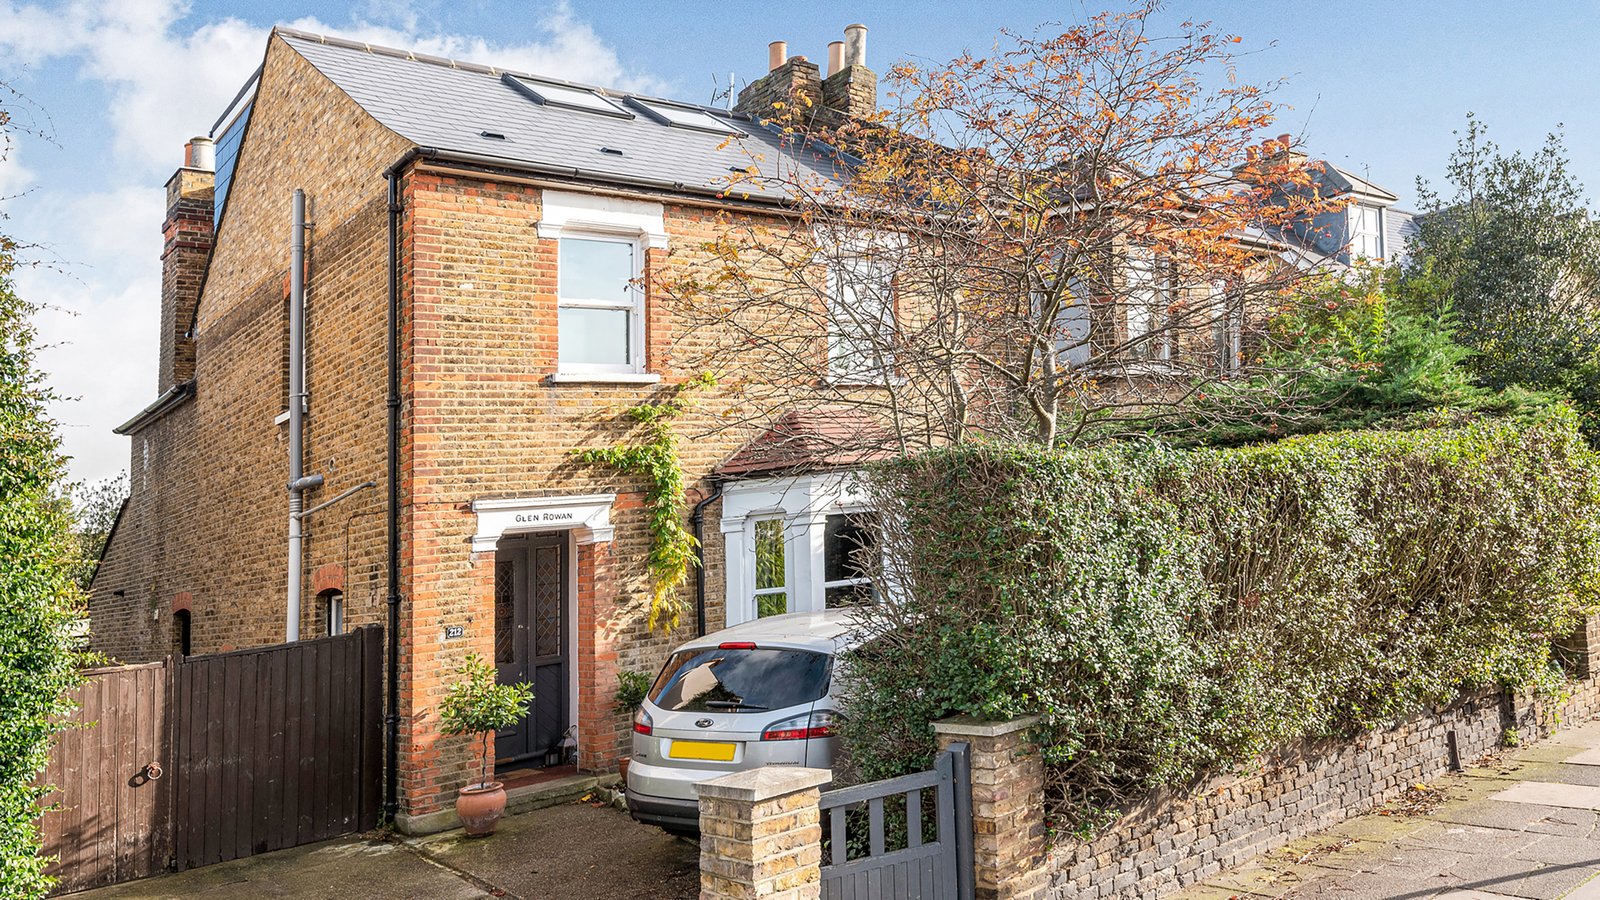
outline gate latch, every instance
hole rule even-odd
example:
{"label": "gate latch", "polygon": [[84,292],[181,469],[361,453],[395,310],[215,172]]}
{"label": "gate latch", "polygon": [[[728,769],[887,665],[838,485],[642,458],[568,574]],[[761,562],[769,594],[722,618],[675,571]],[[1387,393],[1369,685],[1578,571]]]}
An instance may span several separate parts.
{"label": "gate latch", "polygon": [[151,762],[144,767],[143,772],[146,778],[152,781],[162,779],[164,772],[159,763]]}

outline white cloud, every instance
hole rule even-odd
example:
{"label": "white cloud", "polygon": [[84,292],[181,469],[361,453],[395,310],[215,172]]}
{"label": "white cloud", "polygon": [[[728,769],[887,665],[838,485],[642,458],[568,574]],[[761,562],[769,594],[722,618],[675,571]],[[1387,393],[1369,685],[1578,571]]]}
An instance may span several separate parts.
{"label": "white cloud", "polygon": [[[56,409],[77,479],[107,478],[127,464],[127,442],[109,430],[154,399],[158,335],[160,226],[164,211],[163,180],[181,161],[181,146],[191,136],[204,133],[261,60],[269,29],[231,16],[190,26],[183,0],[74,0],[55,6],[0,1],[0,58],[25,66],[65,62],[83,79],[107,89],[106,147],[93,149],[109,160],[110,186],[97,185],[92,194],[75,188],[70,171],[22,168],[15,154],[0,166],[0,197],[32,189],[6,209],[29,223],[27,239],[47,246],[53,257],[70,262],[67,274],[40,268],[18,276],[23,295],[50,308],[40,318],[43,364],[59,394],[76,397]],[[510,22],[502,33],[521,32],[528,39],[498,41],[429,27],[405,0],[369,3],[361,20],[336,27],[308,17],[287,24],[299,29],[628,89],[660,92],[664,83],[626,68],[615,51],[562,2],[549,7],[519,28]]]}

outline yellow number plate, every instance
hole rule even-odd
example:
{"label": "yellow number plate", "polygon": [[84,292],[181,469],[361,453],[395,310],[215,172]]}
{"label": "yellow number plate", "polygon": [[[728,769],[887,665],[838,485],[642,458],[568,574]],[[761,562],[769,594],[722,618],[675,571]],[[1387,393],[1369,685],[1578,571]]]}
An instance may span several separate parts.
{"label": "yellow number plate", "polygon": [[727,742],[710,742],[675,740],[670,745],[668,757],[678,759],[693,759],[715,761],[733,761],[736,744]]}

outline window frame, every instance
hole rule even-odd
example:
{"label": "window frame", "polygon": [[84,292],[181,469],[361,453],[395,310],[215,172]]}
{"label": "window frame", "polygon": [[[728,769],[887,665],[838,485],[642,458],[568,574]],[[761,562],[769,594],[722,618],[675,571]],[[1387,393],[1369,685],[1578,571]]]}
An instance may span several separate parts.
{"label": "window frame", "polygon": [[323,603],[324,629],[325,636],[336,637],[345,634],[345,616],[344,595],[342,590],[332,589],[323,592],[321,599]]}
{"label": "window frame", "polygon": [[[784,595],[785,608],[781,614],[795,611],[793,555],[790,551],[790,523],[784,514],[777,512],[751,514],[746,520],[749,575],[745,593],[750,621],[765,617],[760,614],[761,597]],[[782,584],[774,588],[758,588],[761,524],[777,522],[779,539],[778,543],[782,553]]]}
{"label": "window frame", "polygon": [[[557,239],[556,257],[557,341],[556,358],[558,374],[593,375],[622,375],[641,374],[646,371],[645,350],[644,307],[647,292],[645,282],[645,245],[637,235],[620,234],[599,229],[580,229],[568,225]],[[562,245],[567,240],[575,240],[622,244],[630,247],[633,264],[629,282],[630,301],[613,301],[596,298],[568,297],[565,292],[566,266],[562,264]],[[566,309],[588,309],[628,311],[627,363],[622,364],[565,362],[562,358],[561,347],[562,337],[561,312]]]}
{"label": "window frame", "polygon": [[[1123,276],[1125,283],[1126,307],[1123,312],[1125,340],[1129,357],[1147,362],[1167,362],[1172,358],[1170,336],[1159,333],[1168,326],[1164,319],[1165,311],[1171,307],[1175,298],[1175,289],[1169,264],[1148,247],[1131,247],[1125,255]],[[1134,313],[1137,305],[1142,315],[1143,328],[1135,334]],[[1148,280],[1136,289],[1133,275],[1136,271],[1148,276]],[[1147,292],[1144,300],[1135,299],[1138,292]],[[1144,336],[1153,336],[1136,344],[1132,342]]]}
{"label": "window frame", "polygon": [[[826,535],[830,521],[835,519],[856,520],[857,527],[863,527],[858,523],[874,514],[866,510],[843,510],[825,513],[820,524],[823,530],[821,597],[822,609],[829,609],[828,598],[829,591],[836,588],[871,586],[873,581],[869,574],[860,577],[831,580],[827,578],[828,562],[828,547]],[[849,551],[869,551],[879,546],[875,540],[872,544],[864,544]]]}
{"label": "window frame", "polygon": [[[883,261],[859,255],[846,255],[830,261],[827,266],[827,380],[834,384],[856,386],[879,386],[894,382],[897,378],[897,359],[893,346],[899,333],[896,273],[893,267]],[[878,327],[887,329],[890,348],[884,352],[883,358],[845,369],[841,364],[840,344],[849,337],[842,326],[848,317],[839,314],[847,309],[844,293],[848,285],[852,300],[858,301],[861,293],[858,287],[860,280],[844,268],[858,265],[869,267],[875,276],[883,277],[883,310]],[[865,318],[849,316],[856,329],[868,327]],[[868,341],[876,350],[876,339],[869,336]]]}
{"label": "window frame", "polygon": [[[1352,258],[1362,258],[1375,261],[1383,261],[1385,257],[1384,224],[1383,207],[1359,203],[1352,203],[1348,210],[1349,246],[1348,251]],[[1363,248],[1364,241],[1369,238],[1375,253],[1367,253]],[[1370,216],[1371,230],[1361,229],[1361,223]]]}

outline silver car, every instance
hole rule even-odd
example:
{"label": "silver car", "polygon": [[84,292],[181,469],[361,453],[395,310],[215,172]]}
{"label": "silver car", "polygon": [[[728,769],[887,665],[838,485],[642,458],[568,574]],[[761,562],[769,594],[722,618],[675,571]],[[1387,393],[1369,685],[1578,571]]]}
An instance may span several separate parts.
{"label": "silver car", "polygon": [[772,616],[739,625],[687,642],[671,654],[634,719],[632,759],[627,774],[626,799],[633,818],[677,833],[698,834],[698,807],[694,784],[736,771],[765,766],[832,767],[835,750],[835,655],[855,645],[849,609]]}

